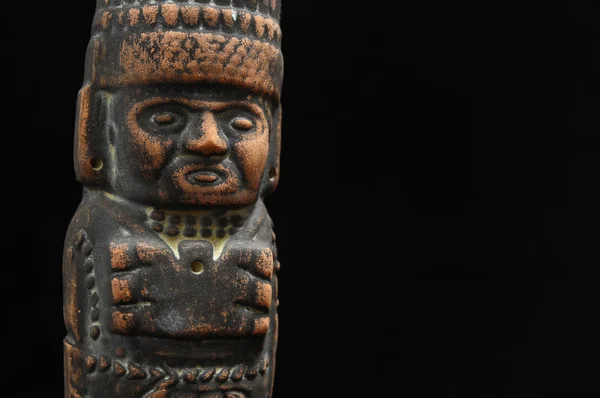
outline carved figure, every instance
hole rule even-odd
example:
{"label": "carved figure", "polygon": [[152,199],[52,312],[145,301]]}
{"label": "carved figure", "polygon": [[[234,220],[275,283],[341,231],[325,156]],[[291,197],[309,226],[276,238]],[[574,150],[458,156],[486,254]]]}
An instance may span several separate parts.
{"label": "carved figure", "polygon": [[197,0],[193,1],[123,0],[98,0],[86,62],[86,80],[79,94],[74,158],[77,178],[83,185],[83,198],[66,234],[63,264],[64,292],[64,318],[68,333],[64,341],[65,369],[65,397],[142,397],[263,398],[271,396],[277,335],[277,272],[279,268],[272,224],[262,199],[276,188],[279,174],[280,128],[280,94],[283,71],[279,29],[280,0]]}

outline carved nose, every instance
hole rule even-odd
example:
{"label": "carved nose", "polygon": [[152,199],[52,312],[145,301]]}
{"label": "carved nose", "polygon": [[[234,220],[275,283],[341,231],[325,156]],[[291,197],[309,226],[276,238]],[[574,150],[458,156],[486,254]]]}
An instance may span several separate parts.
{"label": "carved nose", "polygon": [[227,143],[219,134],[217,122],[212,112],[206,112],[202,118],[202,122],[199,133],[195,134],[187,141],[186,145],[189,150],[200,153],[206,156],[215,155],[224,155],[227,151]]}

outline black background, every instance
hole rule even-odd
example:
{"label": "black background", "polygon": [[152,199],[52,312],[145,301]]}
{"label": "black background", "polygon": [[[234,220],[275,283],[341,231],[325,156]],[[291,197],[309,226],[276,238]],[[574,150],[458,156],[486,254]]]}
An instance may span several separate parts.
{"label": "black background", "polygon": [[[528,1],[488,2],[484,1],[348,2],[286,0],[282,20],[285,63],[282,177],[278,191],[267,200],[277,229],[282,269],[280,279],[280,330],[275,397],[476,397],[481,398],[600,397],[600,253],[600,204],[599,7],[576,2],[534,4]],[[3,86],[2,122],[2,264],[0,271],[3,396],[60,397],[62,392],[62,337],[61,257],[64,234],[82,191],[73,178],[72,151],[76,93],[83,83],[83,64],[94,8],[93,0],[37,3],[22,2],[4,7],[2,43]]]}

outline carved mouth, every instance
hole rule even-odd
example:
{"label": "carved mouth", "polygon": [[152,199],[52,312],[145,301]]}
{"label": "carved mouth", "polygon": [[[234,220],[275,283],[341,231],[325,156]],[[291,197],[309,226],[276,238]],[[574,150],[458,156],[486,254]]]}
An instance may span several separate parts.
{"label": "carved mouth", "polygon": [[225,176],[221,171],[212,169],[204,169],[200,170],[192,170],[186,174],[186,179],[189,183],[197,185],[217,185],[221,183],[225,180]]}

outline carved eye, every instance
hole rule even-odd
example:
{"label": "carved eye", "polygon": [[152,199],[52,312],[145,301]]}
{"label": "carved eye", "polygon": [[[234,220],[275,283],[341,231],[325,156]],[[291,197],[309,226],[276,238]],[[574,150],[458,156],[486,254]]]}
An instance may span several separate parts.
{"label": "carved eye", "polygon": [[140,113],[138,120],[141,127],[146,131],[156,134],[174,134],[179,133],[186,127],[188,120],[188,114],[184,106],[173,103],[166,104],[161,104],[152,106],[145,109]]}
{"label": "carved eye", "polygon": [[163,112],[165,113],[161,113],[154,115],[153,120],[153,122],[159,125],[170,125],[175,123],[177,119],[177,116],[173,114],[168,112]]}
{"label": "carved eye", "polygon": [[254,122],[250,119],[246,117],[238,117],[231,122],[231,125],[234,129],[242,131],[247,131],[251,130],[255,126]]}

